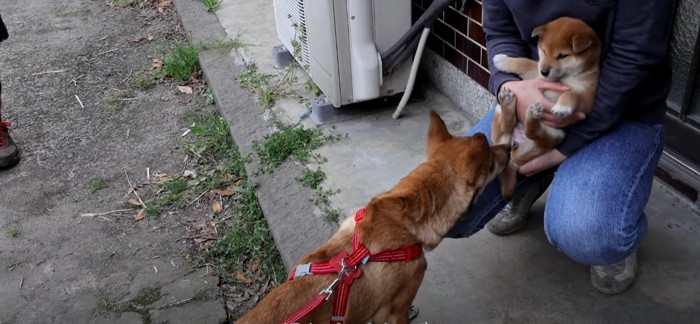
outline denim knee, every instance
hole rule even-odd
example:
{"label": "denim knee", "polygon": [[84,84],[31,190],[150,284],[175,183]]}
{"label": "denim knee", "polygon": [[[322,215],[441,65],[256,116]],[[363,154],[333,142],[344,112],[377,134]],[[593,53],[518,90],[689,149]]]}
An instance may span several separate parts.
{"label": "denim knee", "polygon": [[584,265],[610,265],[623,260],[637,249],[646,231],[646,217],[642,216],[636,226],[629,226],[621,228],[604,221],[600,222],[601,218],[606,216],[591,217],[591,214],[581,215],[587,211],[575,210],[557,211],[555,215],[548,207],[545,212],[545,231],[550,243],[573,260]]}

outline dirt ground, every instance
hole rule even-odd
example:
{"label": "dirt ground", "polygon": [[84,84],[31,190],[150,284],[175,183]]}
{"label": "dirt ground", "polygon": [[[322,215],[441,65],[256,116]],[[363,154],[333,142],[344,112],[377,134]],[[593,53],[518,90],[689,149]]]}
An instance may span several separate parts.
{"label": "dirt ground", "polygon": [[[118,105],[108,101],[128,89],[130,81],[141,72],[150,69],[155,58],[161,58],[169,45],[185,37],[173,8],[114,8],[104,0],[18,1],[0,0],[3,18],[10,32],[10,39],[0,44],[0,68],[3,90],[3,117],[12,123],[16,141],[21,149],[22,161],[14,168],[0,172],[0,323],[104,323],[161,322],[167,320],[167,310],[195,302],[198,310],[174,309],[170,317],[184,320],[184,314],[203,312],[215,317],[223,312],[216,277],[197,272],[183,256],[190,247],[183,239],[195,225],[212,215],[208,206],[192,207],[185,213],[165,213],[161,216],[134,222],[135,210],[92,217],[80,215],[129,208],[125,203],[129,187],[125,170],[134,184],[146,181],[147,173],[181,174],[188,166],[179,139],[188,126],[182,114],[199,104],[198,94],[184,94],[177,91],[175,82],[163,82],[146,91],[137,90]],[[105,305],[141,298],[145,288],[169,288],[175,299],[178,287],[195,286],[197,298],[185,298],[152,308],[148,320],[142,316],[145,303],[134,306],[135,313],[116,315],[105,312]],[[89,184],[102,182],[105,188],[95,191]]]}

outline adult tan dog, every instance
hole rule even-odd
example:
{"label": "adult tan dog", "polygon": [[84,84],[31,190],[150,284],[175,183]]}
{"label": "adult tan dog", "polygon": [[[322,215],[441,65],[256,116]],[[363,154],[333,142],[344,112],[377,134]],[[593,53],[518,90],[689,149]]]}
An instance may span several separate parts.
{"label": "adult tan dog", "polygon": [[[373,198],[366,207],[363,218],[357,224],[352,216],[344,221],[337,232],[324,244],[301,260],[300,265],[312,262],[325,262],[337,256],[340,251],[353,251],[353,231],[373,256],[380,252],[418,245],[419,251],[412,260],[399,262],[369,262],[360,266],[362,275],[355,280],[349,291],[347,310],[344,315],[344,323],[409,323],[409,309],[421,283],[427,264],[420,248],[431,251],[440,243],[443,237],[465,213],[470,205],[486,185],[500,173],[508,162],[510,148],[508,144],[490,148],[486,136],[481,133],[469,138],[450,135],[442,119],[433,111],[430,116],[427,149],[427,161],[421,164],[390,190]],[[336,274],[303,276],[289,281],[277,287],[252,310],[236,322],[242,324],[283,323],[292,314],[313,300],[337,278]],[[327,323],[331,318],[333,300],[338,296],[337,292],[331,295],[331,299],[310,314],[299,319],[299,323]]]}
{"label": "adult tan dog", "polygon": [[[494,56],[494,66],[501,71],[518,74],[522,79],[542,78],[551,81],[558,81],[571,89],[561,93],[547,91],[543,94],[554,103],[551,113],[564,119],[578,110],[588,114],[592,107],[597,87],[601,44],[593,29],[584,22],[578,19],[563,17],[536,28],[532,31],[532,37],[538,37],[539,62],[526,58],[512,58],[500,53]],[[565,131],[543,125],[540,120],[543,109],[542,103],[535,103],[529,106],[524,124],[524,133],[527,138],[519,139],[513,137],[514,132],[522,131],[523,124],[517,123],[515,108],[517,99],[509,88],[502,87],[498,96],[499,105],[494,116],[491,136],[494,144],[509,144],[514,141],[519,143],[513,146],[510,163],[501,177],[503,198],[510,199],[515,186],[518,167],[539,156],[555,148],[565,137]]]}

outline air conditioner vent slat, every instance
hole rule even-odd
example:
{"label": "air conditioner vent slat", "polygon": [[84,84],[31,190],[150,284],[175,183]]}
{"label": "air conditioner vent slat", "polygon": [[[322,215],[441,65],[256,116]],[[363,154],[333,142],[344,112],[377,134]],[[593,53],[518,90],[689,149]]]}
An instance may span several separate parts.
{"label": "air conditioner vent slat", "polygon": [[287,49],[294,55],[296,60],[304,67],[308,67],[310,63],[306,29],[306,19],[303,0],[275,0],[274,5],[275,17],[279,39]]}

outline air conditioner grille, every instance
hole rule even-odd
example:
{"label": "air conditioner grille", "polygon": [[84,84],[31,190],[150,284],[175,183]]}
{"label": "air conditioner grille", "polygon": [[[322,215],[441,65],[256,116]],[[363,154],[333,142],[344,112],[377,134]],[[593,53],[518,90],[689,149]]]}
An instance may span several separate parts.
{"label": "air conditioner grille", "polygon": [[275,0],[274,3],[275,16],[278,34],[280,40],[287,49],[294,55],[296,60],[304,67],[308,67],[310,63],[306,27],[306,19],[303,0]]}

